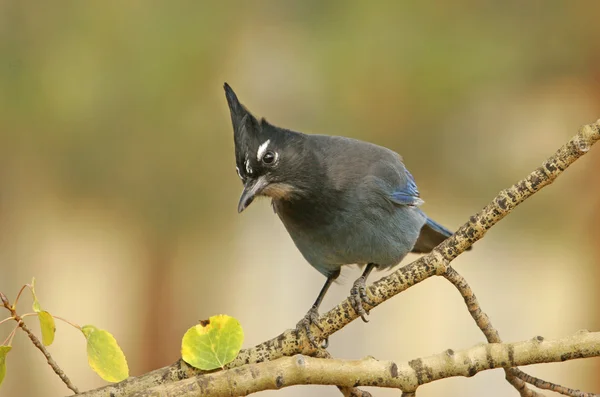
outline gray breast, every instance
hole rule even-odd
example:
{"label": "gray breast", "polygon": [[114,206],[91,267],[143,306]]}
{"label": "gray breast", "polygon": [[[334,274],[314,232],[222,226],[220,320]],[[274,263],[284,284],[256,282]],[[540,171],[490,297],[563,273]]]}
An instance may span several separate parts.
{"label": "gray breast", "polygon": [[310,264],[322,273],[328,275],[338,270],[342,265],[353,264],[375,263],[381,267],[390,267],[398,264],[413,247],[426,218],[419,208],[393,205],[380,189],[375,188],[371,181],[370,169],[377,163],[384,162],[392,165],[391,169],[403,166],[397,154],[384,148],[368,144],[366,150],[358,150],[353,141],[341,138],[342,142],[336,142],[335,149],[325,154],[324,164],[327,169],[323,180],[315,181],[317,185],[311,195],[291,201],[275,200],[273,204],[279,216],[299,250]]}
{"label": "gray breast", "polygon": [[397,207],[393,213],[385,211],[355,209],[354,211],[335,212],[329,215],[331,219],[327,222],[319,223],[317,219],[310,220],[313,227],[308,228],[296,222],[296,216],[289,216],[289,210],[282,210],[278,207],[277,212],[296,245],[308,262],[319,270],[331,268],[336,269],[341,265],[354,264],[375,263],[383,267],[390,267],[398,264],[413,247],[418,237],[421,228],[425,222],[425,215],[416,207]]}

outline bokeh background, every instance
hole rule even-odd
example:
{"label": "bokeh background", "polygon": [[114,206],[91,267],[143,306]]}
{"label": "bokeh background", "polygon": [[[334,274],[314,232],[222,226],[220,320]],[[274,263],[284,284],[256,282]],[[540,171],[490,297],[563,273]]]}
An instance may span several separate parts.
{"label": "bokeh background", "polygon": [[[400,152],[417,180],[429,215],[451,228],[458,227],[500,191],[531,171],[578,130],[578,126],[600,118],[600,2],[591,1],[459,2],[268,1],[252,2],[50,2],[0,1],[0,290],[13,298],[21,285],[36,277],[40,299],[46,309],[80,324],[90,323],[113,332],[128,357],[132,376],[170,364],[178,358],[182,333],[199,320],[221,312],[237,317],[245,327],[245,346],[252,346],[296,324],[312,303],[324,280],[321,275],[305,263],[265,199],[255,203],[240,216],[235,210],[241,187],[235,171],[232,131],[222,85],[227,80],[250,110],[275,124],[300,131],[344,135],[378,143]],[[600,152],[596,147],[555,183],[517,209],[456,262],[505,340],[516,341],[539,335],[549,338],[567,336],[583,328],[599,330]],[[374,357],[404,361],[450,349],[466,348],[484,340],[455,289],[442,279],[430,279],[372,311],[369,324],[355,322],[330,338],[332,355],[344,358]],[[8,361],[8,372],[0,396],[60,396],[70,394],[22,332],[17,334]],[[73,329],[60,323],[51,353],[77,386],[85,390],[104,384],[87,366],[84,339]],[[420,388],[420,396],[463,395],[516,396],[499,369],[474,376],[441,381]],[[600,392],[599,359],[529,367],[531,374],[588,391]],[[345,298],[359,270],[350,267],[324,300],[323,311]],[[334,387],[295,387],[264,396],[339,395]],[[0,330],[0,341],[12,330],[6,323]],[[30,298],[25,295],[20,311],[28,311]],[[377,396],[398,395],[391,390],[378,390]]]}

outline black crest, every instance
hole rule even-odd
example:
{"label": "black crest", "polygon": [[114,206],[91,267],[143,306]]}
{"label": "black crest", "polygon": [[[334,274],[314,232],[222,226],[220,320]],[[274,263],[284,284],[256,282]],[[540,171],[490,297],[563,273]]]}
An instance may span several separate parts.
{"label": "black crest", "polygon": [[256,149],[260,145],[261,133],[261,125],[257,119],[240,103],[235,93],[229,85],[225,82],[224,88],[230,111],[234,134],[236,162],[239,175],[244,180],[253,173],[252,164]]}
{"label": "black crest", "polygon": [[[270,182],[285,181],[289,183],[298,182],[298,178],[302,178],[308,172],[303,166],[304,162],[314,160],[311,153],[304,151],[304,134],[275,126],[269,123],[263,118],[259,120],[251,114],[247,108],[240,103],[236,95],[229,85],[225,82],[224,87],[231,115],[234,133],[236,164],[238,173],[244,184],[249,179],[254,179],[262,175],[268,174]],[[272,157],[276,159],[272,162],[264,162],[260,155],[267,153]]]}

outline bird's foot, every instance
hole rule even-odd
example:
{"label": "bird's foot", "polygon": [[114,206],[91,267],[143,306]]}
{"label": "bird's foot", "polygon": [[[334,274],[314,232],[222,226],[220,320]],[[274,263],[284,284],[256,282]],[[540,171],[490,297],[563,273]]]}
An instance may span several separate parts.
{"label": "bird's foot", "polygon": [[312,306],[303,319],[298,322],[296,326],[296,333],[298,338],[300,338],[300,332],[303,331],[310,342],[314,347],[318,349],[319,347],[324,348],[328,348],[328,338],[324,339],[321,347],[317,342],[311,330],[311,325],[313,325],[321,331],[323,331],[322,327],[318,324],[319,314],[317,306]]}
{"label": "bird's foot", "polygon": [[366,282],[365,278],[361,276],[355,281],[353,286],[350,292],[350,301],[356,313],[359,314],[364,322],[368,322],[368,319],[366,317],[369,313],[369,311],[364,309],[363,303],[373,306],[374,304],[368,296],[366,290]]}

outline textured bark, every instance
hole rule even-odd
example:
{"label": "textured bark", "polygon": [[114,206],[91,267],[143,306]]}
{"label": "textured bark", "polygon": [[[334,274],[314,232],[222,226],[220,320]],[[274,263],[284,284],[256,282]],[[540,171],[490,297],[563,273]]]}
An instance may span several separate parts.
{"label": "textured bark", "polygon": [[439,354],[402,363],[397,363],[390,361],[380,361],[370,358],[359,360],[345,360],[316,358],[300,355],[285,357],[272,361],[248,365],[159,386],[134,394],[135,397],[158,397],[243,396],[263,390],[275,390],[295,385],[334,385],[347,387],[372,386],[401,389],[406,396],[416,391],[419,386],[438,380],[457,376],[470,377],[485,370],[552,362],[560,362],[573,359],[600,356],[600,332],[581,331],[572,336],[555,340],[546,340],[539,336],[523,342],[500,344],[480,344],[469,349],[459,351],[447,350]]}

